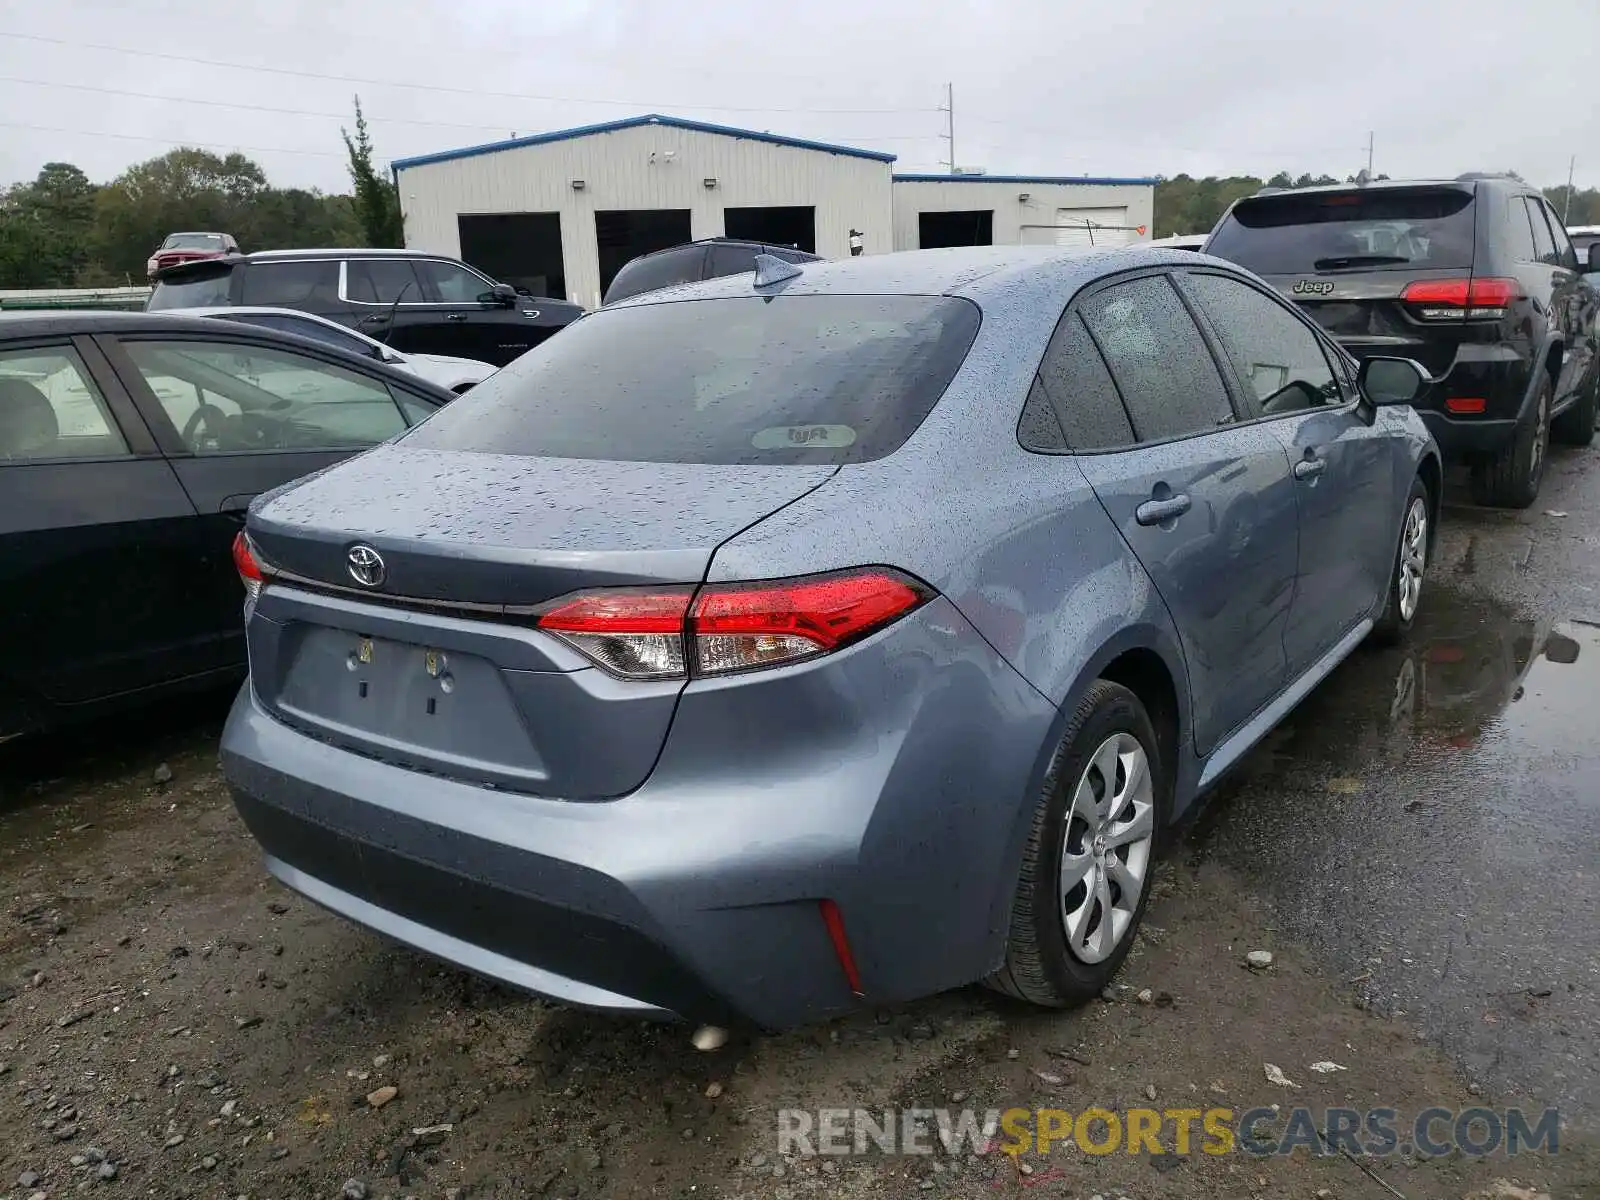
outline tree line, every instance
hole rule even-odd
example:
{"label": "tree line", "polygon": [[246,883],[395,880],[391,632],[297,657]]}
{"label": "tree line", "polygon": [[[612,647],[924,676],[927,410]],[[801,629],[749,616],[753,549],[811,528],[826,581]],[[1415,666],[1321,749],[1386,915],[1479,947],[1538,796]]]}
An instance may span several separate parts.
{"label": "tree line", "polygon": [[[404,241],[398,199],[393,183],[374,163],[374,150],[358,98],[355,104],[355,133],[342,130],[352,188],[350,195],[271,186],[259,165],[239,152],[221,156],[197,148],[179,148],[128,168],[109,182],[96,184],[71,162],[48,162],[35,179],[0,190],[0,288],[108,287],[143,284],[147,259],[168,233],[187,230],[231,232],[245,251],[323,246],[402,246]],[[1292,188],[1341,182],[1333,177],[1280,173],[1266,180],[1248,176],[1194,178],[1185,174],[1160,179],[1154,190],[1154,237],[1209,232],[1230,203],[1265,186]],[[1569,210],[1566,186],[1544,189],[1557,213],[1568,212],[1569,224],[1600,224],[1600,188],[1573,190]]]}

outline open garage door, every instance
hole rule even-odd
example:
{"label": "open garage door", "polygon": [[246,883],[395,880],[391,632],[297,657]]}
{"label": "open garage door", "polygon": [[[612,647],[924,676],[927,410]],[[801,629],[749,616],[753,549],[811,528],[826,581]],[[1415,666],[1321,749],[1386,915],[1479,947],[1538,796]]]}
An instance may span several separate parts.
{"label": "open garage door", "polygon": [[690,242],[690,209],[667,210],[621,210],[599,211],[595,213],[596,235],[602,297],[623,265],[640,255]]}
{"label": "open garage door", "polygon": [[1063,208],[1056,210],[1055,223],[1023,225],[1022,230],[1024,244],[1095,247],[1128,245],[1138,239],[1139,231],[1129,223],[1128,213],[1125,207],[1111,208]]}

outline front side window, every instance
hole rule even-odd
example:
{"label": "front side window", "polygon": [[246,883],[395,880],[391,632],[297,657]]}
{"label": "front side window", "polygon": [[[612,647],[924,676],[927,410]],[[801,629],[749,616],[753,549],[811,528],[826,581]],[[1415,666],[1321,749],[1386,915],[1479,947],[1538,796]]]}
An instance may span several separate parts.
{"label": "front side window", "polygon": [[754,296],[600,309],[522,356],[446,406],[408,437],[407,443],[429,448],[596,460],[723,464],[848,463],[879,458],[896,450],[927,417],[962,363],[979,329],[979,310],[968,301],[947,297],[802,295],[772,298]]}
{"label": "front side window", "polygon": [[1190,274],[1184,283],[1206,314],[1258,414],[1276,415],[1342,402],[1342,395],[1319,339],[1301,320],[1274,300],[1239,281],[1212,274]]}
{"label": "front side window", "polygon": [[416,263],[416,270],[431,293],[429,297],[445,303],[469,304],[485,302],[489,296],[491,285],[478,275],[457,264],[436,260],[421,260]]}
{"label": "front side window", "polygon": [[116,457],[128,455],[128,447],[75,350],[64,346],[0,352],[0,465],[41,460]]}
{"label": "front side window", "polygon": [[1080,310],[1117,386],[1140,442],[1158,441],[1209,431],[1234,419],[1226,387],[1197,327],[1168,279],[1156,275],[1112,287],[1090,297]]}
{"label": "front side window", "polygon": [[372,304],[419,303],[425,300],[420,281],[415,274],[410,260],[353,258],[346,262],[347,286],[347,298],[353,301]]}
{"label": "front side window", "polygon": [[254,261],[245,270],[241,300],[242,304],[292,308],[324,307],[337,302],[338,262],[331,260],[309,260],[305,261]]}
{"label": "front side window", "polygon": [[129,340],[122,345],[191,453],[199,455],[270,450],[352,450],[367,447],[403,432],[407,423],[390,392],[382,383],[307,356],[277,348],[218,340]]}
{"label": "front side window", "polygon": [[1576,252],[1563,224],[1546,203],[1535,201],[1543,209],[1551,231],[1555,246],[1557,264],[1576,271],[1579,265]]}

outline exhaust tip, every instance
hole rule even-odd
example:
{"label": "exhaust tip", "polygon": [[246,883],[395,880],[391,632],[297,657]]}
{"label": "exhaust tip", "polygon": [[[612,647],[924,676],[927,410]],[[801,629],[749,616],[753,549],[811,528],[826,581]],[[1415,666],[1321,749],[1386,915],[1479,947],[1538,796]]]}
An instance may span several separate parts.
{"label": "exhaust tip", "polygon": [[692,1044],[698,1050],[705,1052],[714,1051],[722,1047],[727,1043],[729,1036],[728,1030],[724,1028],[710,1025],[703,1025],[696,1030],[692,1037]]}

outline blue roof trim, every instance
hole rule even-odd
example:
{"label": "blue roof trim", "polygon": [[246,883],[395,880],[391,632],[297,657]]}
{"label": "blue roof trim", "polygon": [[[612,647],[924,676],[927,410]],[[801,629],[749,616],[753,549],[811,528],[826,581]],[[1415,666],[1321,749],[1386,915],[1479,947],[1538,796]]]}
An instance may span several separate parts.
{"label": "blue roof trim", "polygon": [[890,163],[897,160],[893,154],[800,139],[657,114],[648,114],[630,118],[394,160],[390,168],[395,172],[413,167],[465,158],[508,150],[653,125],[759,141],[776,145],[843,155]]}
{"label": "blue roof trim", "polygon": [[961,174],[894,174],[891,179],[895,182],[957,182],[1020,184],[1105,185],[1153,186],[1160,182],[1156,177],[1063,177]]}

